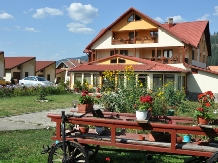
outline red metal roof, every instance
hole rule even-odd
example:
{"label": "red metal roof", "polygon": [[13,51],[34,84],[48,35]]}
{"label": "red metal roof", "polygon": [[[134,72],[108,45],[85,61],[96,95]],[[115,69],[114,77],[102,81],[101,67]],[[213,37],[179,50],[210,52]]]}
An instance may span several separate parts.
{"label": "red metal roof", "polygon": [[116,54],[117,55],[115,55],[108,57],[95,61],[87,63],[72,69],[69,71],[78,72],[86,71],[91,72],[89,71],[102,72],[107,70],[110,71],[114,71],[118,70],[121,71],[125,70],[125,66],[130,66],[127,64],[97,64],[100,62],[106,60],[108,60],[119,57],[120,58],[127,59],[138,62],[138,64],[131,64],[131,66],[133,66],[134,71],[153,71],[158,72],[162,71],[167,72],[191,72],[180,68],[178,68],[164,64],[148,60],[135,57],[128,56]]}
{"label": "red metal roof", "polygon": [[35,59],[35,57],[5,57],[5,69],[11,69],[18,66],[31,60]]}
{"label": "red metal roof", "polygon": [[116,20],[110,25],[106,28],[101,30],[97,36],[93,39],[83,52],[86,53],[88,53],[93,43],[94,43],[101,37],[117,23],[124,17],[129,13],[133,11],[141,15],[158,26],[161,27],[179,39],[183,42],[187,44],[189,44],[195,47],[197,47],[200,39],[206,28],[206,40],[208,48],[208,53],[209,57],[211,55],[210,46],[210,39],[209,26],[209,22],[207,21],[192,22],[180,23],[174,24],[174,26],[170,28],[169,29],[169,24],[161,24],[148,16],[139,11],[132,7],[123,14]]}
{"label": "red metal roof", "polygon": [[163,24],[163,25],[166,29],[167,27],[169,31],[179,37],[180,39],[188,44],[193,45],[195,47],[197,47],[206,27],[208,23],[208,21],[196,21],[194,22],[188,22],[178,23],[174,23],[172,27],[169,28],[169,24]]}
{"label": "red metal roof", "polygon": [[36,61],[36,72],[37,72],[53,64],[57,65],[56,64],[56,61]]}
{"label": "red metal roof", "polygon": [[210,73],[218,75],[218,72],[213,70],[208,69],[195,66],[191,65],[188,64],[184,62],[183,64],[186,68],[187,67],[199,70]]}

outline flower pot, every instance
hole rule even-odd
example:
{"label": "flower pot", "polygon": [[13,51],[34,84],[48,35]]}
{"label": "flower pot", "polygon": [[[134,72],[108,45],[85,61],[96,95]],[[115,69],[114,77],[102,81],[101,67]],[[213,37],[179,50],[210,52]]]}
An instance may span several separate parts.
{"label": "flower pot", "polygon": [[178,143],[182,143],[183,139],[181,136],[177,136],[176,139],[177,144]]}
{"label": "flower pot", "polygon": [[89,127],[85,127],[81,126],[79,128],[80,133],[85,134],[87,134],[89,130]]}
{"label": "flower pot", "polygon": [[197,120],[198,124],[203,125],[208,125],[209,121],[209,119],[206,119],[202,117],[198,117]]}
{"label": "flower pot", "polygon": [[168,109],[167,112],[167,116],[174,116],[175,110],[171,109]]}
{"label": "flower pot", "polygon": [[138,135],[138,140],[143,140],[141,141],[145,140],[145,137],[143,135]]}
{"label": "flower pot", "polygon": [[76,105],[78,106],[78,108],[77,112],[79,113],[81,113],[85,114],[90,112],[93,111],[93,104],[80,104]]}
{"label": "flower pot", "polygon": [[191,135],[184,135],[183,138],[183,142],[191,142]]}
{"label": "flower pot", "polygon": [[149,111],[141,111],[137,110],[136,113],[136,119],[139,120],[146,120],[148,112]]}

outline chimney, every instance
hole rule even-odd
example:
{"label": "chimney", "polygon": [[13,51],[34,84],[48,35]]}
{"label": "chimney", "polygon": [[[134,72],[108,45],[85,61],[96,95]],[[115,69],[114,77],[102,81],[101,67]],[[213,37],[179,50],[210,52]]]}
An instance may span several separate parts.
{"label": "chimney", "polygon": [[173,18],[168,18],[168,20],[169,28],[173,26]]}
{"label": "chimney", "polygon": [[77,62],[80,63],[81,63],[80,59],[77,59]]}

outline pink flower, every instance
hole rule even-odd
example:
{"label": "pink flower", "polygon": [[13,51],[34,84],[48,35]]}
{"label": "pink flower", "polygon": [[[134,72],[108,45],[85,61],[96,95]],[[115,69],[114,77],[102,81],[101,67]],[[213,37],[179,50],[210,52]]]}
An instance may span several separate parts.
{"label": "pink flower", "polygon": [[107,157],[105,160],[109,162],[110,161],[110,157]]}

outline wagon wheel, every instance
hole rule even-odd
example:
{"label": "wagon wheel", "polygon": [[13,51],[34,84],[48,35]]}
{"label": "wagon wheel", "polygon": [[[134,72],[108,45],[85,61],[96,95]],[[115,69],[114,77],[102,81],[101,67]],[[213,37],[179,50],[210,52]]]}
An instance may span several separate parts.
{"label": "wagon wheel", "polygon": [[87,154],[89,158],[89,160],[92,160],[97,154],[99,150],[100,146],[98,145],[94,145],[82,144],[84,147]]}
{"label": "wagon wheel", "polygon": [[83,147],[83,146],[76,142],[67,142],[66,140],[65,144],[66,148],[66,160],[64,160],[63,153],[63,142],[61,142],[55,145],[51,150],[49,154],[48,163],[59,163],[57,162],[65,163],[63,162],[70,163],[76,163],[78,162],[89,163],[88,157]]}

